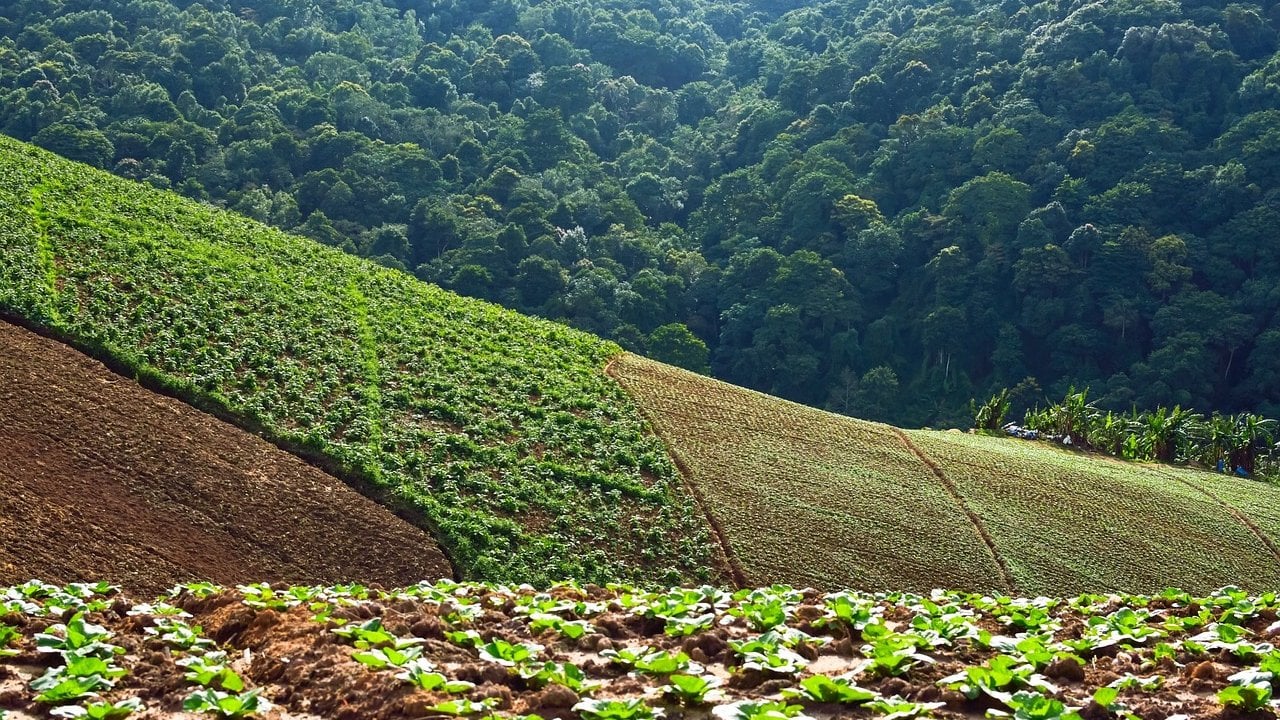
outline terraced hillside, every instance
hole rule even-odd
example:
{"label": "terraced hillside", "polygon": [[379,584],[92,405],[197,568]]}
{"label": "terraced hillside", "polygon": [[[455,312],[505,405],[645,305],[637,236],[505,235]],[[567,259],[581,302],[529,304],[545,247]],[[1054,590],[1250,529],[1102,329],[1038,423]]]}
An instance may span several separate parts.
{"label": "terraced hillside", "polygon": [[1110,590],[1152,592],[1174,584],[1199,593],[1230,583],[1260,590],[1280,586],[1280,488],[1192,471],[1118,463],[1011,440],[898,429],[825,413],[626,354],[600,339],[453,295],[414,279],[216,210],[79,166],[17,142],[0,139],[0,310],[27,324],[47,328],[159,388],[228,417],[335,471],[432,531],[463,577],[508,581],[682,580],[907,590],[953,587],[967,590],[1056,594]]}
{"label": "terraced hillside", "polygon": [[241,422],[361,478],[433,529],[463,576],[505,580],[618,579],[706,580],[714,577],[712,542],[665,451],[620,388],[601,371],[618,347],[585,334],[452,295],[401,274],[226,213],[87,168],[9,139],[0,139],[0,309],[57,333],[200,405],[230,412]]}
{"label": "terraced hillside", "polygon": [[898,590],[960,587],[1047,594],[1117,590],[1148,593],[1173,585],[1201,592],[1231,584],[1263,589],[1280,586],[1280,561],[1273,539],[1280,535],[1280,488],[1202,471],[1133,464],[1061,450],[1048,444],[947,432],[907,431],[826,413],[627,354],[616,359],[609,368],[651,419],[692,481],[747,585],[774,582]]}
{"label": "terraced hillside", "polygon": [[180,581],[203,579],[232,584],[257,580],[304,582],[355,581],[395,585],[452,576],[451,567],[431,537],[339,481],[255,436],[174,400],[151,392],[65,345],[0,321],[0,535],[0,584],[20,582],[34,576],[67,582],[105,576],[140,592],[158,592]]}

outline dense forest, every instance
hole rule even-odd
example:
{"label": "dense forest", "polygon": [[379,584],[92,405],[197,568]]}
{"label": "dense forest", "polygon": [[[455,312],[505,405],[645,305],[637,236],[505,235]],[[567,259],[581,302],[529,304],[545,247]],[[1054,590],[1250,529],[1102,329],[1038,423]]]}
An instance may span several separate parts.
{"label": "dense forest", "polygon": [[849,414],[907,424],[967,424],[970,400],[1007,385],[1017,406],[1088,385],[1099,408],[1169,405],[1280,415],[1280,3],[1142,1],[836,0],[805,5],[787,0],[18,0],[0,9],[0,131],[116,173],[208,201],[415,274],[450,289],[587,329],[643,353],[745,385]]}

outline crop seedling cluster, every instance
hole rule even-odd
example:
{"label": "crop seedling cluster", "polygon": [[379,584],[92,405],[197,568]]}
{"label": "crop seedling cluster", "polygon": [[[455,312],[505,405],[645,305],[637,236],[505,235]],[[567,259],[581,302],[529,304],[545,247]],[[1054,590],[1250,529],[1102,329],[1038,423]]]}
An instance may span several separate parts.
{"label": "crop seedling cluster", "polygon": [[[36,582],[0,589],[0,621],[10,630],[0,676],[21,679],[21,693],[4,693],[4,710],[64,717],[121,718],[140,712],[192,712],[222,718],[275,717],[277,712],[349,712],[368,717],[398,706],[414,716],[453,716],[479,720],[642,720],[715,717],[719,720],[811,720],[836,714],[851,718],[1014,718],[1034,720],[1193,718],[1243,712],[1273,717],[1280,652],[1269,640],[1280,628],[1277,594],[1252,595],[1231,586],[1201,597],[1172,589],[1157,595],[1084,595],[1071,598],[1020,598],[945,591],[922,594],[806,591],[780,585],[729,592],[709,586],[651,591],[619,584],[604,587],[566,583],[546,588],[442,581],[389,591],[358,586],[183,585],[153,602],[131,602],[106,585],[57,586]],[[687,618],[710,616],[707,627],[686,634]],[[565,635],[549,617],[583,630]]]}

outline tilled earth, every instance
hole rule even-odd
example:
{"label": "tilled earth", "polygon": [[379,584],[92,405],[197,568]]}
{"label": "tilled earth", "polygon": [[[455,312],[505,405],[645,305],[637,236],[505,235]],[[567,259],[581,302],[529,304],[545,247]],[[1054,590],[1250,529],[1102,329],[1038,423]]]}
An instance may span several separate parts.
{"label": "tilled earth", "polygon": [[36,574],[61,582],[105,579],[155,593],[183,579],[206,578],[226,583],[256,580],[319,582],[350,580],[402,584],[453,573],[434,538],[338,480],[258,437],[116,375],[100,363],[60,343],[0,320],[0,583],[19,582]]}
{"label": "tilled earth", "polygon": [[[1023,707],[1018,718],[1272,718],[1269,668],[1280,669],[1280,656],[1269,643],[1280,630],[1275,596],[1253,597],[1228,589],[1202,599],[1171,592],[1157,597],[1089,596],[1067,600],[995,598],[935,592],[932,596],[823,593],[777,586],[729,593],[712,588],[644,592],[628,588],[566,585],[543,590],[439,582],[388,592],[356,586],[313,588],[259,585],[228,589],[193,584],[146,604],[105,587],[74,586],[64,589],[33,582],[0,591],[0,623],[17,629],[0,659],[0,709],[10,720],[46,717],[53,706],[94,702],[94,698],[40,703],[31,683],[44,674],[57,675],[80,650],[65,649],[84,626],[100,654],[125,673],[95,701],[142,700],[137,718],[217,716],[183,711],[184,702],[202,686],[192,674],[191,658],[222,665],[272,706],[250,716],[287,719],[536,716],[569,720],[650,720],[656,716],[742,720],[908,717],[975,718]],[[715,688],[703,697],[679,697],[662,689],[677,682],[673,675]],[[1227,686],[1250,690],[1253,708],[1218,699]],[[976,681],[978,667],[1009,669],[1003,680]],[[435,675],[450,688],[421,689],[408,678]],[[1100,705],[1094,693],[1110,684],[1119,691]]]}

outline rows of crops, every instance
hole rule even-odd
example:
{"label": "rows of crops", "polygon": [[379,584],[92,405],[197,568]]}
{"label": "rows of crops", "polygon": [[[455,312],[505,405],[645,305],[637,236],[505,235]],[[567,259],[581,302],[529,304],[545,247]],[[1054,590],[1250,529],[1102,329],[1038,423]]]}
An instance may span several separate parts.
{"label": "rows of crops", "polygon": [[0,590],[0,717],[151,718],[465,717],[480,720],[655,720],[662,717],[728,720],[814,720],[820,718],[1015,718],[1030,720],[1275,717],[1280,654],[1271,641],[1280,631],[1276,593],[1254,596],[1230,586],[1201,597],[1170,589],[1154,596],[1106,595],[1030,599],[935,590],[928,594],[802,591],[781,585],[728,592],[707,586],[646,592],[632,587],[561,584],[545,589],[443,581],[387,591],[351,585],[325,587],[244,585],[229,590],[206,583],[181,584],[157,600],[138,603],[104,583],[60,587],[35,581]]}
{"label": "rows of crops", "polygon": [[[632,356],[623,356],[610,367],[652,419],[701,492],[750,582],[785,581],[826,586],[921,589],[937,583],[983,591],[1011,587],[1030,593],[1084,592],[1105,588],[1149,593],[1173,582],[1201,592],[1233,582],[1258,590],[1280,584],[1280,559],[1272,549],[1280,532],[1280,488],[1210,473],[1113,461],[1058,450],[1043,444],[949,432],[904,432],[806,408]],[[1008,567],[1007,582],[992,553]]]}
{"label": "rows of crops", "polygon": [[319,454],[367,478],[434,529],[464,576],[500,580],[599,579],[706,580],[712,566],[709,535],[664,451],[620,388],[601,372],[618,347],[587,335],[443,292],[414,279],[225,213],[89,169],[0,137],[0,309],[54,330],[191,399],[222,407],[280,439]]}
{"label": "rows of crops", "polygon": [[[1280,503],[1280,494],[1275,488],[1201,472],[1120,462],[1062,451],[1036,443],[967,434],[912,431],[911,441],[936,460],[986,525],[996,545],[1010,565],[1019,589],[1025,592],[1079,592],[1102,587],[1149,591],[1173,580],[1187,587],[1206,589],[1234,582],[1256,588],[1275,587],[1280,581],[1280,563],[1274,552],[1216,497],[1232,498],[1260,509]],[[1200,488],[1212,489],[1213,497]]]}
{"label": "rows of crops", "polygon": [[708,511],[720,524],[749,584],[778,581],[829,587],[847,585],[877,589],[897,588],[923,590],[938,584],[979,589],[1002,589],[1000,570],[961,509],[934,475],[886,426],[857,422],[733,386],[632,355],[624,355],[613,363],[611,372],[651,417],[705,499]]}

